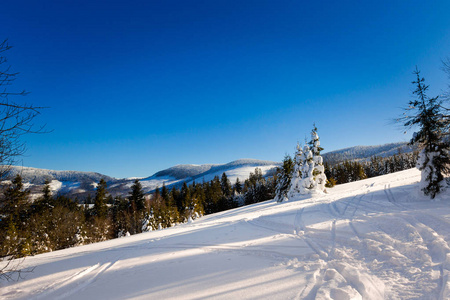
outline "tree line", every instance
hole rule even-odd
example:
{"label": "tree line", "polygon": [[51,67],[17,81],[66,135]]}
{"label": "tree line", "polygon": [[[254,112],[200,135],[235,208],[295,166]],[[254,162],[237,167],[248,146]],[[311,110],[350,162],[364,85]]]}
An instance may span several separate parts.
{"label": "tree line", "polygon": [[346,160],[342,162],[331,164],[325,162],[325,171],[328,181],[327,186],[331,187],[337,184],[341,184],[388,174],[413,168],[416,166],[418,155],[418,150],[410,153],[401,153],[387,157],[374,156],[365,161],[351,160]]}
{"label": "tree line", "polygon": [[164,184],[150,195],[146,195],[139,180],[135,180],[127,197],[119,196],[113,198],[107,191],[107,182],[102,178],[98,184],[92,200],[93,205],[85,204],[79,205],[76,200],[63,196],[53,196],[48,182],[43,186],[42,195],[34,199],[24,187],[21,176],[17,175],[4,190],[0,200],[0,231],[4,234],[0,235],[0,257],[13,258],[47,252],[139,233],[171,227],[179,223],[190,222],[203,215],[219,212],[240,206],[274,198],[275,178],[264,178],[261,169],[256,168],[242,184],[238,177],[233,185],[225,173],[208,182],[189,184],[185,183],[179,188],[173,187],[169,190]]}

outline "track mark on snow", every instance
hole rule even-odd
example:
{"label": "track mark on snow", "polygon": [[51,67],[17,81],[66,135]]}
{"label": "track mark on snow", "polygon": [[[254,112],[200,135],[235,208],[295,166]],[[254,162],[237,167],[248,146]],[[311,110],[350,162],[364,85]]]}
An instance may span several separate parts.
{"label": "track mark on snow", "polygon": [[395,206],[403,210],[404,209],[408,209],[408,207],[404,205],[397,201],[397,200],[391,190],[391,188],[390,184],[386,184],[384,188],[384,192],[389,202]]}
{"label": "track mark on snow", "polygon": [[331,233],[332,245],[329,255],[329,257],[334,257],[334,254],[336,246],[336,219],[332,221],[331,229]]}
{"label": "track mark on snow", "polygon": [[[97,279],[96,278],[102,274],[112,266],[116,263],[107,262],[101,265],[98,263],[67,278],[57,282],[51,285],[46,287],[44,291],[32,298],[33,299],[39,299],[43,298],[46,299],[50,298],[55,299],[62,299],[66,298],[75,293],[84,289]],[[67,288],[69,289],[65,292],[59,295],[58,291]]]}

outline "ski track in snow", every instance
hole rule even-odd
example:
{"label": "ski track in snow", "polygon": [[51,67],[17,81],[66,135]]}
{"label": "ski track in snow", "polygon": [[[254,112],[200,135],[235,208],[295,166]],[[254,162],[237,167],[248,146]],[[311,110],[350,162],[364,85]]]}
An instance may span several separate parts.
{"label": "ski track in snow", "polygon": [[[180,298],[185,299],[199,298],[310,299],[450,299],[450,190],[439,202],[416,197],[419,172],[410,170],[335,187],[326,194],[309,198],[305,197],[279,204],[269,201],[207,216],[193,222],[168,229],[82,247],[63,250],[27,258],[24,267],[35,267],[35,271],[22,281],[0,285],[0,299],[71,299],[105,297],[112,299]],[[124,278],[123,284],[115,278]],[[49,269],[42,274],[46,265]]]}
{"label": "ski track in snow", "polygon": [[[44,290],[37,291],[38,295],[30,299],[64,299],[82,290],[95,281],[95,279],[112,266],[114,263],[107,262],[103,264],[98,263],[86,269],[64,279],[58,281],[48,286],[44,287]],[[58,294],[54,296],[52,294],[58,291]],[[65,292],[61,293],[62,290],[66,290]]]}

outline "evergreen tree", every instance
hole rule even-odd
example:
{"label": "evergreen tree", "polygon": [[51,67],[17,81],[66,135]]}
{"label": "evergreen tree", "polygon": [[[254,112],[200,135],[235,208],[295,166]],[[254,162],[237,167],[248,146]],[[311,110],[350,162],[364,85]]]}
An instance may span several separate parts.
{"label": "evergreen tree", "polygon": [[23,187],[22,178],[18,173],[12,181],[11,185],[8,186],[4,192],[2,199],[1,208],[1,214],[6,216],[5,220],[10,220],[15,223],[21,223],[20,221],[26,219],[26,209],[27,211],[29,193],[28,191],[24,191]]}
{"label": "evergreen tree", "polygon": [[128,200],[121,197],[115,197],[112,210],[112,218],[114,226],[114,236],[119,237],[125,236],[127,232],[132,231],[132,219],[130,211],[130,204]]}
{"label": "evergreen tree", "polygon": [[274,196],[273,190],[269,190],[269,186],[263,177],[261,168],[255,168],[255,173],[250,173],[249,178],[245,182],[244,191],[245,189],[244,200],[246,205],[263,201],[267,200]]}
{"label": "evergreen tree", "polygon": [[297,150],[295,155],[293,172],[292,173],[292,178],[291,178],[289,191],[287,195],[289,199],[294,197],[301,192],[302,176],[302,172],[301,172],[303,165],[303,153],[302,149],[298,143],[297,146]]}
{"label": "evergreen tree", "polygon": [[311,140],[308,145],[307,143],[303,150],[303,163],[301,172],[302,176],[302,184],[300,188],[300,193],[303,194],[321,192],[323,192],[325,189],[326,180],[325,169],[323,165],[323,159],[320,155],[320,153],[323,149],[320,145],[319,138],[315,124],[311,133]]}
{"label": "evergreen tree", "polygon": [[181,212],[183,208],[181,194],[179,190],[177,190],[175,186],[173,186],[170,193],[170,197],[169,202],[173,204],[177,209],[178,212]]}
{"label": "evergreen tree", "polygon": [[303,149],[303,162],[301,171],[302,177],[301,194],[305,194],[312,190],[313,190],[314,185],[313,176],[314,164],[313,155],[308,144],[305,144],[304,148]]}
{"label": "evergreen tree", "polygon": [[13,180],[11,184],[5,190],[1,199],[0,208],[0,232],[5,233],[0,235],[0,257],[9,256],[13,258],[24,256],[30,254],[29,245],[30,228],[28,222],[29,192],[23,190],[23,185],[21,176],[18,174]]}
{"label": "evergreen tree", "polygon": [[239,194],[242,192],[242,185],[238,177],[237,176],[236,181],[234,187],[235,192]]}
{"label": "evergreen tree", "polygon": [[227,197],[231,196],[232,192],[231,184],[225,172],[222,175],[221,179],[221,183],[222,193],[223,193],[225,197]]}
{"label": "evergreen tree", "polygon": [[288,193],[292,177],[292,175],[294,167],[294,163],[291,157],[287,154],[286,154],[283,160],[281,168],[278,169],[277,176],[277,180],[275,194],[275,201],[280,202],[281,202],[286,199],[287,199],[287,193]]}
{"label": "evergreen tree", "polygon": [[166,186],[165,187],[165,182],[163,182],[163,185],[161,191],[161,196],[166,206],[171,206],[169,194],[169,192]]}
{"label": "evergreen tree", "polygon": [[313,174],[314,185],[314,189],[317,191],[323,192],[325,189],[326,180],[325,169],[323,165],[323,159],[320,153],[323,149],[320,145],[320,141],[317,132],[317,128],[314,123],[314,127],[311,133],[311,142],[314,165]]}
{"label": "evergreen tree", "polygon": [[142,186],[139,180],[135,180],[132,186],[131,185],[131,190],[129,198],[130,203],[134,203],[136,211],[141,212],[145,210],[145,196],[143,191]]}
{"label": "evergreen tree", "polygon": [[50,181],[48,180],[46,180],[44,185],[42,198],[42,202],[46,205],[50,205],[50,204],[52,200],[52,193],[50,187]]}
{"label": "evergreen tree", "polygon": [[190,204],[191,200],[191,193],[189,188],[188,187],[186,182],[184,182],[181,189],[181,193],[180,202],[178,203],[177,204],[179,212],[182,214],[185,212],[186,208],[188,208]]}
{"label": "evergreen tree", "polygon": [[99,182],[94,200],[94,215],[100,218],[106,218],[107,214],[107,207],[106,203],[107,197],[107,185],[106,181],[102,178]]}
{"label": "evergreen tree", "polygon": [[160,190],[158,185],[157,185],[154,192],[154,197],[157,199],[161,197],[161,195]]}
{"label": "evergreen tree", "polygon": [[145,198],[143,190],[139,180],[135,180],[131,188],[129,199],[132,211],[132,226],[131,233],[133,234],[142,232],[142,226],[145,214]]}
{"label": "evergreen tree", "polygon": [[441,192],[445,185],[444,175],[449,173],[450,158],[448,152],[450,149],[450,144],[443,138],[445,133],[446,126],[442,119],[441,105],[442,101],[437,97],[430,98],[427,95],[428,86],[424,83],[425,79],[420,76],[420,72],[417,68],[414,72],[416,79],[413,83],[417,86],[413,93],[417,98],[409,102],[409,108],[406,110],[415,112],[401,119],[406,121],[403,125],[409,128],[416,125],[419,127],[419,131],[414,134],[410,144],[419,144],[421,149],[417,165],[418,169],[421,170],[421,189],[425,195],[429,195],[433,199],[437,194]]}

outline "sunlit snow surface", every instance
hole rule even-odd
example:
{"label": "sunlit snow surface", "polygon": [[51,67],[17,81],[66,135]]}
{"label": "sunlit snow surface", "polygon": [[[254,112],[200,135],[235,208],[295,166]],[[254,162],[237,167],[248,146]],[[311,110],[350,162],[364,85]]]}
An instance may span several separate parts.
{"label": "sunlit snow surface", "polygon": [[25,279],[15,282],[1,282],[0,299],[256,299],[450,299],[449,271],[450,267],[450,191],[434,202],[418,196],[419,173],[416,169],[397,173],[338,186],[329,190],[327,194],[280,203],[269,201],[203,217],[189,224],[90,245],[29,257],[22,264],[22,268],[35,267],[33,272],[24,274]]}

